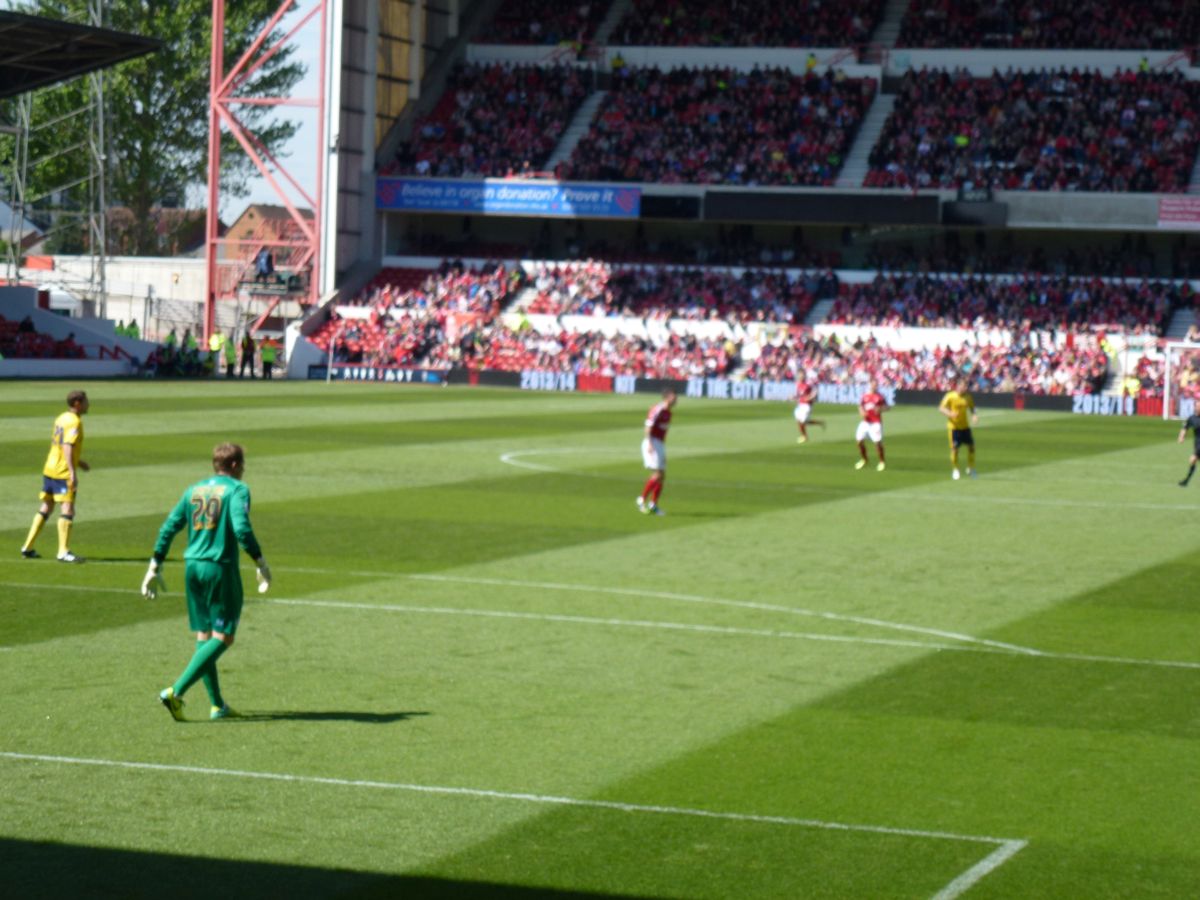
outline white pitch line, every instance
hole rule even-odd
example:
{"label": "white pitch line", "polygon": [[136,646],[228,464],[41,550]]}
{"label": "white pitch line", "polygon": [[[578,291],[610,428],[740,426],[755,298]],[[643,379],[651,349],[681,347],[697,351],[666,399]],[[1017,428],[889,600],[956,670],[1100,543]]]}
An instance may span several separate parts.
{"label": "white pitch line", "polygon": [[[619,627],[653,628],[676,631],[738,635],[869,645],[1030,657],[1048,660],[1091,662],[1121,665],[1192,670],[1200,670],[1200,662],[1123,657],[1038,650],[1019,647],[1010,650],[1007,645],[987,646],[966,643],[948,644],[934,642],[852,636],[655,621],[460,608],[423,607],[350,601],[279,598],[262,598],[255,595],[254,603],[371,610],[534,620]],[[4,586],[34,589],[48,588],[64,591],[128,594],[137,593],[133,589],[74,585],[48,585],[37,583],[0,582]],[[369,577],[428,579],[429,576],[374,572]],[[326,574],[345,574],[316,569],[299,569],[277,566],[274,570]],[[522,583],[494,580],[496,584],[505,585]],[[13,651],[16,647],[0,647],[0,651]],[[601,590],[577,586],[574,590]],[[444,578],[440,580],[467,580]]]}
{"label": "white pitch line", "polygon": [[781,613],[798,616],[853,623],[1003,649],[1009,652],[1033,655],[1042,655],[1037,650],[1007,643],[979,638],[955,632],[866,617],[749,601],[729,600],[682,593],[559,583],[430,574],[407,574],[407,578],[422,581],[461,583],[496,586],[507,586],[652,598],[696,604],[714,605]]}
{"label": "white pitch line", "polygon": [[553,614],[458,608],[416,606],[333,600],[316,600],[285,598],[268,598],[259,602],[280,605],[318,607],[437,615],[494,618],[660,630],[756,637],[792,639],[842,643],[851,643],[930,650],[951,650],[966,651],[974,648],[960,644],[946,644],[878,638],[866,638],[825,634],[645,620],[633,620],[560,614]]}
{"label": "white pitch line", "polygon": [[0,757],[16,761],[113,768],[140,771],[162,772],[340,787],[345,787],[519,802],[542,805],[654,815],[673,816],[813,829],[993,845],[998,847],[983,860],[955,878],[935,896],[935,900],[953,900],[1026,846],[1026,840],[897,827],[836,822],[802,818],[586,799],[555,795],[448,786],[338,778],[240,770],[0,751]]}
{"label": "white pitch line", "polygon": [[[845,497],[867,496],[908,501],[915,499],[933,501],[962,502],[1002,505],[1086,509],[1197,512],[1197,505],[1142,502],[1096,501],[1061,499],[983,496],[974,493],[957,492],[953,493],[918,492],[910,490],[888,491],[870,491],[851,488],[835,488],[794,484],[787,485],[734,481],[713,482],[674,477],[672,484],[778,493],[782,491],[790,493]],[[570,469],[521,461],[519,457],[584,452],[604,453],[613,451],[603,448],[547,448],[534,450],[510,451],[500,455],[500,461],[508,465],[544,472],[626,482],[634,479],[607,474]],[[994,478],[984,475],[984,480],[1017,481],[1015,477],[1002,475]],[[1137,483],[1144,487],[1150,486],[1144,483]]]}
{"label": "white pitch line", "polygon": [[633,620],[584,616],[459,608],[415,606],[334,600],[316,600],[285,598],[266,598],[257,602],[280,605],[341,608],[421,614],[510,619],[689,632],[855,644],[943,651],[984,653],[1009,656],[1035,657],[1050,660],[1076,661],[1200,670],[1200,662],[1156,660],[1042,651],[1030,652],[999,647],[984,647],[960,643],[956,644],[881,638],[874,638],[728,626],[717,626],[647,620]]}
{"label": "white pitch line", "polygon": [[984,859],[957,877],[931,898],[931,900],[952,900],[960,896],[989,874],[1002,865],[1027,846],[1028,842],[1024,840],[1011,840],[1004,843]]}
{"label": "white pitch line", "polygon": [[[873,618],[749,601],[729,600],[688,594],[597,586],[499,579],[463,577],[427,574],[352,571],[340,572],[319,568],[287,567],[278,570],[307,574],[334,574],[373,578],[407,578],[412,580],[530,588],[641,597],[780,613],[856,624],[1003,649],[1008,652],[1041,655],[1037,650],[1003,642],[989,640],[955,632]],[[37,588],[45,585],[5,582],[14,587]],[[89,589],[78,586],[62,586],[63,589]]]}

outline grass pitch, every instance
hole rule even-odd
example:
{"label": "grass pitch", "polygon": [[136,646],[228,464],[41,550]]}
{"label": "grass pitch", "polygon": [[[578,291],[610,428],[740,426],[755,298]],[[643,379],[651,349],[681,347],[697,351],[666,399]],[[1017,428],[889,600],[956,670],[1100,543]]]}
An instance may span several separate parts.
{"label": "grass pitch", "polygon": [[[933,408],[900,408],[886,415],[888,471],[854,470],[853,409],[819,408],[829,427],[798,447],[788,405],[680,400],[671,432],[664,518],[638,516],[641,422],[652,396],[544,395],[481,389],[240,382],[170,383],[93,383],[74,549],[90,559],[83,567],[17,557],[34,508],[51,422],[71,384],[0,384],[0,616],[0,890],[12,897],[775,897],[1200,897],[1197,752],[1200,735],[1197,490],[1176,487],[1188,457],[1171,422],[983,411],[978,481],[950,481],[943,421]],[[184,486],[207,473],[212,445],[225,439],[245,444],[255,527],[276,578],[269,595],[249,595],[236,646],[221,660],[222,688],[241,718],[210,724],[202,686],[188,693],[190,723],[174,724],[155,699],[189,659],[179,538],[165,572],[170,593],[149,604],[136,593],[159,525]],[[38,545],[52,556],[53,524]]]}

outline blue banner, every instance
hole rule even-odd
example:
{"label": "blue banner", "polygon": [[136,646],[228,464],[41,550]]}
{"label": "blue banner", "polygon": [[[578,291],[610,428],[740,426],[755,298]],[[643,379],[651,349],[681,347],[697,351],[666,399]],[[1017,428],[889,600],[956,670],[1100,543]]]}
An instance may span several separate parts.
{"label": "blue banner", "polygon": [[636,218],[640,215],[641,188],[607,184],[541,182],[536,183],[496,179],[477,181],[442,179],[379,177],[376,184],[376,206],[380,210],[613,218]]}

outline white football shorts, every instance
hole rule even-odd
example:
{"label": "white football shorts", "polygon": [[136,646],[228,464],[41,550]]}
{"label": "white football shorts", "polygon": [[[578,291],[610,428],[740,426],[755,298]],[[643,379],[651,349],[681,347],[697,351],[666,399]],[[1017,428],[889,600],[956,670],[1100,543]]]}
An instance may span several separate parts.
{"label": "white football shorts", "polygon": [[644,438],[641,445],[644,468],[652,470],[666,470],[666,454],[664,442],[657,438]]}
{"label": "white football shorts", "polygon": [[811,404],[802,402],[796,405],[794,414],[795,420],[799,423],[804,424],[808,422],[811,412]]}
{"label": "white football shorts", "polygon": [[856,435],[856,441],[860,442],[869,437],[872,442],[877,444],[882,442],[883,438],[882,424],[878,422],[869,423],[865,421],[860,421],[857,428]]}

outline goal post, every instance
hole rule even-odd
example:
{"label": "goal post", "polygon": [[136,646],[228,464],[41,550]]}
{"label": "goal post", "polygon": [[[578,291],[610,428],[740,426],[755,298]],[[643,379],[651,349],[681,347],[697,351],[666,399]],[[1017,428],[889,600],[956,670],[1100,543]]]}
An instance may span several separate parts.
{"label": "goal post", "polygon": [[1168,420],[1186,418],[1195,413],[1200,395],[1200,344],[1183,341],[1171,341],[1164,344],[1162,369],[1163,417]]}

